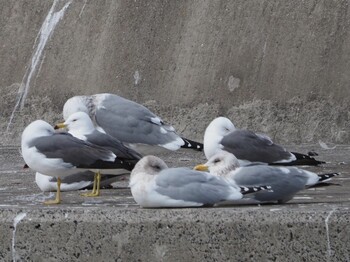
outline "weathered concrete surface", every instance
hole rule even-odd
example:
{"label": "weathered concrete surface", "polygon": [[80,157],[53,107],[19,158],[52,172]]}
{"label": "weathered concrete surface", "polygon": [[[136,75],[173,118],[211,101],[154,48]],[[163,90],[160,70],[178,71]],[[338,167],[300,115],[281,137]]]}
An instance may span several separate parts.
{"label": "weathered concrete surface", "polygon": [[[76,192],[63,192],[62,205],[50,207],[43,206],[42,201],[53,197],[52,193],[41,193],[34,183],[34,176],[32,170],[22,170],[23,163],[17,147],[1,147],[0,156],[0,261],[9,261],[16,257],[18,261],[189,261],[350,261],[350,181],[349,177],[350,165],[349,159],[350,146],[338,146],[332,150],[325,150],[316,145],[289,147],[293,150],[303,152],[314,150],[319,153],[318,159],[328,161],[321,167],[308,168],[319,173],[334,171],[342,173],[333,181],[342,185],[306,190],[300,193],[286,205],[239,205],[208,208],[170,209],[140,209],[133,200],[129,189],[118,189],[104,190],[99,198],[83,198]],[[168,154],[163,157],[170,166],[193,166],[204,161],[203,153],[187,151]],[[15,228],[13,223],[22,216]],[[123,185],[124,181],[115,185]]]}
{"label": "weathered concrete surface", "polygon": [[[176,127],[178,131],[189,138],[202,139],[204,128],[215,116],[224,115],[232,119],[237,126],[267,133],[278,141],[290,144],[321,141],[341,144],[350,143],[349,32],[350,17],[348,0],[335,1],[241,0],[165,1],[161,0],[137,1],[72,1],[48,40],[29,85],[29,95],[22,110],[16,113],[9,131],[5,132],[11,113],[15,106],[18,91],[25,82],[39,41],[38,33],[53,3],[57,3],[53,11],[57,12],[70,1],[17,0],[13,1],[2,1],[0,12],[0,145],[19,145],[20,134],[26,125],[38,118],[53,123],[61,119],[61,110],[66,99],[73,95],[113,92],[146,105]],[[1,148],[0,205],[0,260],[39,261],[97,261],[225,261],[349,261],[350,230],[349,225],[349,146],[339,146],[334,150],[323,150],[318,147],[297,149],[314,149],[320,153],[319,159],[330,160],[328,164],[315,170],[320,172],[340,171],[344,174],[335,180],[343,185],[304,191],[286,206],[242,206],[194,209],[141,210],[133,201],[128,189],[104,190],[101,197],[94,199],[84,199],[75,192],[63,193],[63,205],[55,207],[44,207],[41,201],[54,195],[40,193],[33,182],[34,176],[31,171],[20,170],[23,164],[16,147]],[[202,153],[177,152],[163,157],[173,166],[185,165],[190,166],[204,161]],[[22,215],[23,219],[14,228],[14,221]]]}
{"label": "weathered concrete surface", "polygon": [[[23,208],[10,211],[2,210],[2,245],[7,252],[2,253],[6,262],[12,260],[11,245],[15,239],[15,253],[20,261],[177,261],[349,261],[349,211],[343,208],[335,209],[324,208],[299,210],[290,209],[285,211],[259,207],[200,209],[196,210],[186,209],[158,210],[120,209],[99,207],[97,208],[54,209],[32,210]],[[26,216],[17,226],[14,237],[13,221],[16,215],[24,212]],[[326,226],[330,229],[327,233]]]}
{"label": "weathered concrete surface", "polygon": [[[91,94],[101,92],[113,92],[147,105],[174,125],[182,133],[195,139],[202,139],[203,129],[214,116],[227,115],[240,127],[248,127],[271,135],[280,142],[290,143],[314,142],[320,139],[326,142],[349,143],[350,95],[348,67],[350,59],[349,30],[350,22],[349,5],[347,0],[332,1],[247,0],[231,1],[227,0],[181,1],[111,1],[72,1],[44,48],[42,58],[30,82],[29,96],[22,111],[17,112],[9,132],[4,133],[16,101],[16,94],[30,67],[31,60],[38,43],[38,33],[54,1],[29,0],[3,1],[0,13],[0,80],[2,144],[18,144],[20,133],[28,123],[38,118],[53,122],[59,119],[64,101],[74,94]],[[53,11],[58,12],[70,0],[60,0]]]}

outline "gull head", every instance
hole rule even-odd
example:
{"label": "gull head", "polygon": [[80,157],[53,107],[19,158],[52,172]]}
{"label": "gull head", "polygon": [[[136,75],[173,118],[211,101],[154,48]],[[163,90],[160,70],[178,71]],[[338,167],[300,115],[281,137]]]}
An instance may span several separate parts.
{"label": "gull head", "polygon": [[208,126],[205,131],[204,138],[204,152],[207,158],[208,159],[219,151],[221,148],[220,142],[224,136],[235,130],[235,126],[234,125],[228,118],[222,117],[218,117],[213,120]]}
{"label": "gull head", "polygon": [[34,139],[45,136],[50,136],[54,134],[55,132],[54,128],[49,124],[46,122],[42,120],[36,120],[27,126],[24,130],[21,137],[21,153],[27,165],[29,165],[26,159],[31,156],[31,152],[27,150],[32,146],[31,144]]}
{"label": "gull head", "polygon": [[84,112],[76,112],[69,116],[65,122],[57,124],[56,127],[61,128],[68,128],[69,132],[70,133],[74,136],[79,137],[79,135],[86,135],[92,133],[95,129],[94,125],[90,117]]}
{"label": "gull head", "polygon": [[213,175],[225,177],[229,176],[229,173],[234,170],[240,166],[237,158],[232,154],[228,152],[224,151],[220,151],[214,155],[208,160],[206,164],[202,165],[197,165],[194,169],[201,171],[205,171],[209,170],[209,172]]}
{"label": "gull head", "polygon": [[54,128],[49,124],[46,122],[42,120],[36,120],[28,125],[24,130],[22,134],[21,141],[22,139],[22,146],[24,142],[25,144],[29,143],[32,140],[39,137],[46,136],[50,136],[54,134],[55,132]]}
{"label": "gull head", "polygon": [[156,156],[149,155],[144,157],[135,165],[135,166],[131,174],[131,176],[138,173],[143,173],[152,176],[156,175],[163,170],[168,168],[168,167],[164,161]]}
{"label": "gull head", "polygon": [[89,114],[88,102],[87,97],[81,96],[76,96],[67,100],[63,108],[63,116],[65,120],[67,120],[69,116],[77,112],[84,112],[87,114]]}

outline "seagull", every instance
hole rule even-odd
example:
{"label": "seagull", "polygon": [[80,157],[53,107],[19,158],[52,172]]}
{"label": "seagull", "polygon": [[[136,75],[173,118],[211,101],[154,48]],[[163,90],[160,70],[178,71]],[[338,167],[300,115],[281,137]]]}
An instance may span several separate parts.
{"label": "seagull", "polygon": [[[92,188],[94,181],[95,173],[90,171],[85,171],[78,173],[61,178],[61,183],[60,190],[61,192],[66,191],[73,191]],[[35,181],[40,190],[44,192],[48,192],[57,191],[57,178],[55,177],[49,176],[36,172],[35,177]],[[113,175],[107,175],[103,174],[101,177],[100,186],[101,188],[110,186],[113,183],[117,181],[117,176]]]}
{"label": "seagull", "polygon": [[257,187],[240,187],[232,183],[228,183],[223,179],[205,172],[201,172],[182,167],[176,168],[169,168],[163,160],[154,156],[150,155],[144,157],[137,163],[130,176],[130,186],[132,195],[137,203],[143,207],[189,207],[210,206],[222,201],[242,199],[244,193],[245,194],[268,189],[263,186]]}
{"label": "seagull", "polygon": [[70,175],[89,170],[98,174],[105,169],[114,169],[119,168],[131,171],[135,164],[127,161],[120,160],[113,152],[109,150],[82,140],[78,139],[67,133],[55,133],[54,127],[42,120],[36,120],[28,125],[22,133],[21,142],[21,150],[24,161],[30,168],[37,172],[57,178],[57,191],[55,200],[45,202],[45,204],[60,204],[60,193],[61,179]]}
{"label": "seagull", "polygon": [[71,114],[81,111],[87,113],[96,123],[99,130],[110,135],[119,140],[127,146],[134,149],[138,152],[145,154],[154,153],[159,147],[171,150],[177,150],[180,148],[189,148],[201,151],[203,150],[203,144],[184,138],[180,137],[172,126],[165,124],[163,120],[145,107],[137,103],[116,95],[106,93],[89,96],[75,96],[67,100],[63,108],[63,116],[66,121]]}
{"label": "seagull", "polygon": [[[68,129],[68,133],[77,138],[95,145],[100,146],[111,151],[116,155],[119,160],[126,161],[135,165],[137,161],[141,159],[142,155],[135,151],[123,145],[120,141],[109,135],[96,130],[92,121],[90,117],[84,112],[76,112],[69,116],[65,122],[56,124],[55,129],[66,128]],[[118,168],[112,171],[110,170],[106,171],[108,174],[123,175],[131,172],[128,170]],[[99,188],[97,187],[92,193],[84,194],[82,195],[86,196],[99,196]],[[96,179],[97,179],[96,184],[98,183],[101,178],[97,176]]]}
{"label": "seagull", "polygon": [[252,164],[248,166],[239,167],[239,162],[233,154],[225,151],[220,151],[210,158],[206,164],[196,166],[194,170],[205,171],[209,170],[210,174],[225,178],[229,181],[231,181],[236,185],[250,187],[262,184],[266,184],[271,186],[272,192],[268,191],[262,191],[252,195],[254,199],[260,202],[270,202],[285,203],[292,199],[296,193],[304,189],[312,187],[329,180],[333,177],[339,175],[338,173],[333,173],[318,175],[315,173],[294,167],[281,167],[256,164]]}
{"label": "seagull", "polygon": [[211,157],[221,150],[228,151],[236,156],[242,165],[248,164],[252,162],[260,162],[272,165],[318,165],[324,163],[323,161],[319,161],[307,155],[288,151],[280,145],[276,144],[267,136],[263,134],[258,134],[248,130],[236,129],[233,123],[228,118],[222,117],[217,117],[208,126],[205,131],[204,138],[204,152],[208,160]]}

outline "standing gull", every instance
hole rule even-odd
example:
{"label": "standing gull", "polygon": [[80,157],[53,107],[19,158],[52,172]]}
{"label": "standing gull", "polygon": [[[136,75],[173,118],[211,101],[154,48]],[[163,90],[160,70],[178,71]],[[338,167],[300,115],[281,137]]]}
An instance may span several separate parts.
{"label": "standing gull", "polygon": [[155,147],[162,147],[171,150],[176,150],[180,148],[190,148],[198,150],[203,150],[203,144],[180,137],[172,126],[165,124],[162,119],[143,106],[139,104],[116,95],[105,93],[103,94],[97,94],[90,96],[76,96],[68,99],[63,108],[63,115],[65,120],[73,113],[81,111],[87,113],[96,123],[99,129],[119,140],[129,147],[134,148],[135,150],[144,154],[154,152]]}
{"label": "standing gull", "polygon": [[205,131],[204,140],[204,152],[207,159],[208,159],[221,150],[227,151],[235,155],[242,165],[251,162],[260,162],[267,163],[271,165],[317,165],[325,162],[315,160],[315,159],[307,155],[288,151],[280,145],[274,143],[268,136],[261,134],[257,134],[248,130],[236,129],[232,122],[228,119],[224,117],[217,117],[208,126]]}
{"label": "standing gull", "polygon": [[135,165],[126,161],[119,160],[115,154],[111,151],[76,138],[67,133],[56,133],[52,126],[46,122],[41,120],[36,120],[26,127],[22,134],[21,145],[22,155],[26,164],[32,169],[46,175],[57,177],[57,192],[55,200],[46,202],[46,204],[56,204],[60,203],[60,192],[61,178],[84,171],[89,170],[98,173],[102,170],[107,169],[111,169],[122,168],[130,171]]}
{"label": "standing gull", "polygon": [[294,167],[279,167],[257,164],[247,166],[239,167],[239,163],[236,157],[232,154],[222,150],[210,158],[205,165],[196,165],[195,170],[205,171],[209,170],[211,174],[221,177],[223,177],[237,185],[250,187],[262,184],[267,184],[271,186],[272,191],[263,191],[253,194],[253,199],[262,202],[273,202],[284,203],[292,199],[295,194],[303,189],[311,187],[326,181],[339,174],[334,173],[318,175],[308,171]]}
{"label": "standing gull", "polygon": [[[134,166],[137,162],[142,156],[135,151],[123,145],[120,141],[109,135],[96,130],[90,117],[84,112],[76,112],[69,116],[64,123],[60,123],[55,126],[55,129],[62,128],[68,128],[70,134],[77,138],[95,145],[100,146],[111,151],[116,155],[119,160],[127,162]],[[131,170],[126,170],[122,168],[120,168],[113,170],[106,170],[107,175],[112,173],[116,175],[129,174]],[[100,188],[96,187],[96,191],[89,194],[84,194],[87,196],[99,196],[99,189]],[[96,184],[100,183],[101,177],[97,176],[96,179],[97,179]]]}
{"label": "standing gull", "polygon": [[266,189],[268,187],[255,187],[251,188],[243,187],[241,188],[233,183],[228,184],[225,180],[205,172],[194,171],[188,168],[168,168],[164,161],[157,157],[153,156],[146,156],[137,163],[131,174],[130,183],[131,192],[136,202],[143,207],[196,207],[200,206],[213,205],[221,201],[241,199],[244,194]]}

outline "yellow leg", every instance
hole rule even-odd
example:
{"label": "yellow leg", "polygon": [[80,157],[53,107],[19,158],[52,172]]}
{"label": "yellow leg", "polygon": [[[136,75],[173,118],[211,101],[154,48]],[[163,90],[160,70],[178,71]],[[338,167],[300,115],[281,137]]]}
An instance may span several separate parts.
{"label": "yellow leg", "polygon": [[60,185],[61,187],[61,180],[59,177],[57,180],[57,187],[56,198],[53,200],[45,201],[44,204],[49,205],[56,204],[60,204],[61,196]]}
{"label": "yellow leg", "polygon": [[100,195],[100,184],[101,176],[100,172],[99,172],[95,174],[94,179],[93,189],[91,193],[87,193],[81,194],[82,196],[89,197],[96,197]]}
{"label": "yellow leg", "polygon": [[96,192],[97,180],[97,175],[95,172],[93,186],[92,192],[88,193],[82,193],[81,196],[89,197],[94,196],[95,196]]}
{"label": "yellow leg", "polygon": [[96,192],[96,196],[99,196],[100,194],[100,187],[101,175],[99,171],[97,174],[97,185]]}

